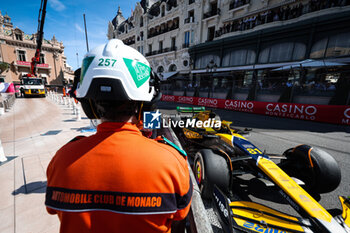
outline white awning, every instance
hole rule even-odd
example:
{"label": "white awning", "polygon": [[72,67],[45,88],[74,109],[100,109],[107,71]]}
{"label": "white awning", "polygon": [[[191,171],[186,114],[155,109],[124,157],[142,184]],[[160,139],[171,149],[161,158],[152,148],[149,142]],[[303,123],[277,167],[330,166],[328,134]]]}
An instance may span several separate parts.
{"label": "white awning", "polygon": [[296,62],[288,65],[285,65],[279,68],[272,70],[273,71],[280,71],[284,70],[297,69],[309,67],[313,67],[315,68],[322,67],[320,68],[324,67],[343,66],[348,64],[346,64],[337,62],[333,62],[324,60],[316,60],[308,59],[300,62]]}
{"label": "white awning", "polygon": [[[205,69],[192,70],[191,73],[195,74],[198,73],[210,73],[227,72],[231,71],[250,70],[265,69],[272,68],[289,67],[298,64],[299,67],[301,62],[284,62],[282,63],[274,63],[262,64],[248,65],[242,66],[226,67],[218,68],[213,72],[209,72]],[[329,64],[331,63],[327,63],[325,64]],[[306,61],[301,61],[304,62]]]}
{"label": "white awning", "polygon": [[163,81],[164,81],[173,76],[177,74],[179,72],[177,71],[173,72],[167,72],[161,74],[163,75],[159,78]]}
{"label": "white awning", "polygon": [[199,73],[212,73],[229,71],[244,70],[251,70],[255,68],[251,65],[247,65],[249,66],[241,66],[231,67],[217,68],[216,71],[210,72],[209,72],[205,69],[193,70],[190,72],[194,74]]}
{"label": "white awning", "polygon": [[258,69],[274,68],[275,68],[283,66],[292,65],[290,64],[295,64],[295,62],[286,62],[282,63],[275,63],[263,64],[259,64],[255,65],[255,67],[253,68]]}

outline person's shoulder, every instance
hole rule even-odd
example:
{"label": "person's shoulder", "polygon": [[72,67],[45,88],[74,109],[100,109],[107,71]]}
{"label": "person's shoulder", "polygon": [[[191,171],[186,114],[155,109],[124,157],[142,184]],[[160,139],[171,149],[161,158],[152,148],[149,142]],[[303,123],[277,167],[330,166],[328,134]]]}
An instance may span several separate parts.
{"label": "person's shoulder", "polygon": [[176,150],[177,154],[178,153],[185,158],[187,158],[187,153],[181,148],[173,142],[165,137],[164,136],[158,137],[154,140],[159,144],[163,146],[164,144],[166,148],[169,148],[170,147]]}
{"label": "person's shoulder", "polygon": [[186,161],[187,160],[187,156],[186,152],[173,143],[168,139],[162,136],[163,137],[158,137],[155,139],[151,139],[145,138],[145,140],[149,141],[149,143],[153,145],[159,152],[162,156],[162,157],[166,157],[166,153],[167,154],[182,163]]}
{"label": "person's shoulder", "polygon": [[81,148],[82,146],[82,144],[88,143],[89,145],[89,140],[93,135],[87,137],[87,136],[80,135],[75,137],[69,141],[59,149],[56,153],[56,155],[59,154],[66,154],[66,152],[71,152],[76,148]]}

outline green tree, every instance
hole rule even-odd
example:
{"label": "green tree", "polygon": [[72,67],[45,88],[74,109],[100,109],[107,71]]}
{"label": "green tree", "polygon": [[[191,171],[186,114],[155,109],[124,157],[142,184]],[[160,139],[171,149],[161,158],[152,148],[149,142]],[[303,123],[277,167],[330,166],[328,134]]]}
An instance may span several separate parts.
{"label": "green tree", "polygon": [[10,65],[9,63],[4,62],[0,62],[0,74],[9,69]]}

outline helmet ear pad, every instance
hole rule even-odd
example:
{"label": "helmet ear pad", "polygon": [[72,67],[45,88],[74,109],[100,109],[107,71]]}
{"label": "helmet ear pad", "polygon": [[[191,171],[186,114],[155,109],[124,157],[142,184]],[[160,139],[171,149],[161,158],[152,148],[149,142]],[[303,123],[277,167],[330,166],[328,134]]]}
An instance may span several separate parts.
{"label": "helmet ear pad", "polygon": [[95,102],[89,99],[85,98],[84,98],[79,99],[79,100],[82,106],[84,112],[89,119],[100,119]]}

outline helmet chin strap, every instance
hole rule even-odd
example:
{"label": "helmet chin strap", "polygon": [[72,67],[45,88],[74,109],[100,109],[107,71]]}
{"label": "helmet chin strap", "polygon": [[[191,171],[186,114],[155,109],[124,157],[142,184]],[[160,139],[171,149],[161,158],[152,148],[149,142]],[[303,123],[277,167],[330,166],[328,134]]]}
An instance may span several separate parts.
{"label": "helmet chin strap", "polygon": [[142,109],[143,107],[144,102],[141,102],[139,106],[138,112],[138,116],[137,121],[140,122],[141,120]]}
{"label": "helmet chin strap", "polygon": [[162,95],[160,91],[160,79],[158,75],[152,70],[151,73],[150,78],[150,82],[154,88],[155,94],[151,101],[151,102],[155,102],[160,100]]}
{"label": "helmet chin strap", "polygon": [[91,99],[87,99],[89,100],[90,107],[92,111],[92,112],[96,119],[100,119],[99,115],[98,117],[94,110],[93,103],[92,105]]}

